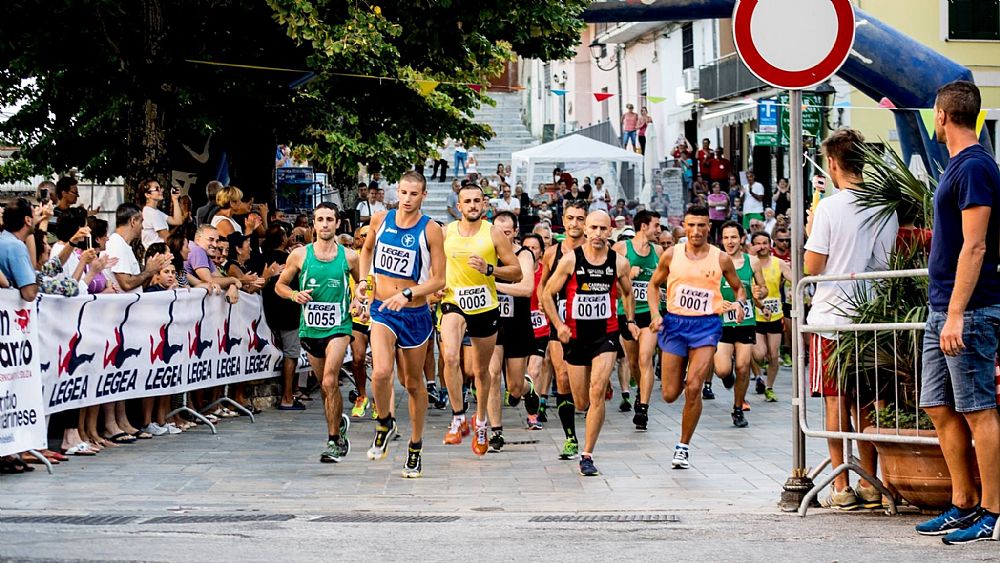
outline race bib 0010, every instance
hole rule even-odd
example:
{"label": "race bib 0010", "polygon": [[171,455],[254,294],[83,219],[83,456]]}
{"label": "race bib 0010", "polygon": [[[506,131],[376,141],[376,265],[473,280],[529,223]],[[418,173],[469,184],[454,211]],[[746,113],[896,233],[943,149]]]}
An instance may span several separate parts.
{"label": "race bib 0010", "polygon": [[513,318],[514,314],[514,300],[513,296],[498,293],[498,302],[500,313],[500,317],[505,318]]}
{"label": "race bib 0010", "polygon": [[493,301],[490,295],[489,289],[484,285],[478,286],[455,288],[455,299],[460,309],[467,312],[483,309],[493,304]]}
{"label": "race bib 0010", "polygon": [[305,324],[308,328],[319,329],[331,329],[340,325],[342,317],[341,303],[316,302],[310,301],[305,304],[304,308]]}
{"label": "race bib 0010", "polygon": [[677,288],[673,305],[676,308],[681,311],[703,315],[707,315],[712,313],[711,305],[712,297],[712,292],[708,290],[703,289],[681,284]]}
{"label": "race bib 0010", "polygon": [[574,296],[572,308],[573,318],[576,320],[604,320],[609,318],[611,310],[610,303],[610,295],[606,294],[592,295],[584,295],[578,294]]}

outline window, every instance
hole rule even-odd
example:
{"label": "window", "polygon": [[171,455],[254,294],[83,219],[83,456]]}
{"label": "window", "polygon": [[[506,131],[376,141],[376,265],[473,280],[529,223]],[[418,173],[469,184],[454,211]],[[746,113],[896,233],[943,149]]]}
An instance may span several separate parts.
{"label": "window", "polygon": [[694,55],[694,41],[693,24],[689,22],[682,25],[682,69],[692,68],[695,66]]}
{"label": "window", "polygon": [[637,91],[639,96],[638,103],[639,108],[647,106],[647,71],[644,69],[637,73]]}
{"label": "window", "polygon": [[947,0],[947,38],[951,40],[983,40],[1000,41],[1000,0]]}

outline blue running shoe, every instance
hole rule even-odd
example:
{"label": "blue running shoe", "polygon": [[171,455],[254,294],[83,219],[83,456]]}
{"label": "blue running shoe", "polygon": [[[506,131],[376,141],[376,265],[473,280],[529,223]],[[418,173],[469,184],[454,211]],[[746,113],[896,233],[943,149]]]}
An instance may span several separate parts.
{"label": "blue running shoe", "polygon": [[979,511],[979,518],[965,528],[951,532],[942,538],[943,543],[947,545],[953,545],[992,540],[998,517],[994,514],[983,511]]}
{"label": "blue running shoe", "polygon": [[580,469],[580,474],[583,476],[598,476],[599,472],[596,467],[591,456],[582,456],[579,463]]}
{"label": "blue running shoe", "polygon": [[978,507],[963,509],[953,506],[938,516],[930,520],[917,525],[915,529],[919,534],[926,535],[944,535],[954,531],[960,530],[975,522],[979,515]]}

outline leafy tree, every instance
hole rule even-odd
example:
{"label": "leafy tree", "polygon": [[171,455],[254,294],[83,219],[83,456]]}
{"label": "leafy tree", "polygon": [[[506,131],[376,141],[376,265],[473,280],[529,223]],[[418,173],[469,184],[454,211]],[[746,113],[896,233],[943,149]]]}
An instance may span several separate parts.
{"label": "leafy tree", "polygon": [[[21,159],[0,170],[0,177],[65,170],[75,165],[85,175],[102,181],[122,174],[130,187],[146,176],[163,177],[168,167],[168,147],[181,136],[192,133],[217,135],[229,152],[233,181],[251,194],[269,196],[274,145],[280,141],[296,145],[298,154],[327,169],[346,184],[360,164],[377,162],[390,175],[410,167],[448,136],[479,144],[493,133],[487,127],[471,122],[472,110],[487,99],[464,84],[485,84],[515,57],[555,59],[571,56],[583,25],[579,17],[589,0],[520,2],[507,0],[419,0],[381,5],[345,0],[270,0],[251,2],[232,0],[8,0],[0,26],[0,104],[19,108],[0,127],[0,140],[22,146]],[[272,70],[198,64],[190,61],[206,61],[301,71]],[[422,94],[419,80],[441,81],[435,90]],[[379,80],[343,75],[368,75],[394,78]],[[295,88],[289,86],[299,78],[309,79]]]}

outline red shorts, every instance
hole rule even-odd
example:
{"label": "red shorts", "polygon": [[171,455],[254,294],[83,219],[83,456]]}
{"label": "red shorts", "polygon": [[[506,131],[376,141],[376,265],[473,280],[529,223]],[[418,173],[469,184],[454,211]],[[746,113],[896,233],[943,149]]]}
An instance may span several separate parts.
{"label": "red shorts", "polygon": [[838,378],[830,361],[838,341],[824,338],[818,334],[812,334],[810,339],[809,358],[810,392],[813,397],[837,397],[846,395],[842,388],[838,388]]}

